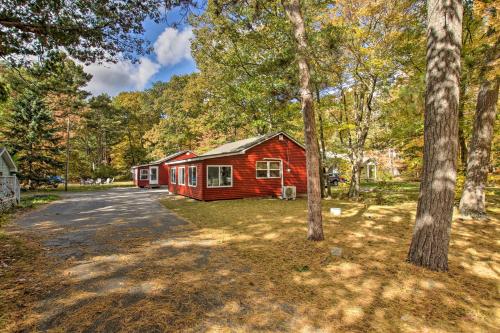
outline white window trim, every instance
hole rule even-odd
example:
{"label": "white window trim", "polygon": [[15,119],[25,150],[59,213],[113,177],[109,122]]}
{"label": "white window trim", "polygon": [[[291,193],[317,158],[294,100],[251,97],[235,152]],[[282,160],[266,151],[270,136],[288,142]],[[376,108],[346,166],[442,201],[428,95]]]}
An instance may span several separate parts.
{"label": "white window trim", "polygon": [[[188,186],[191,187],[197,187],[197,166],[193,166],[193,165],[188,167]],[[195,183],[193,186],[191,183],[191,178],[189,170],[192,170],[190,169],[195,169],[196,171]]]}
{"label": "white window trim", "polygon": [[[176,167],[172,167],[170,170],[170,183],[172,184],[176,184],[177,182],[177,174]],[[172,175],[174,175],[174,179],[172,179]]]}
{"label": "white window trim", "polygon": [[[185,167],[183,166],[178,168],[178,184],[181,185],[185,185],[186,176],[185,171]],[[183,181],[181,184],[181,180],[180,173],[181,175],[181,169],[183,172],[182,182]]]}
{"label": "white window trim", "polygon": [[[256,161],[256,179],[278,179],[282,177],[282,161],[277,159],[275,160],[262,160]],[[271,177],[270,175],[270,171],[273,170],[279,170],[277,169],[270,169],[270,163],[272,162],[277,162],[281,165],[279,167],[280,175],[278,176]],[[263,169],[257,169],[257,164],[259,163],[267,163],[267,168],[265,169],[267,172],[267,176],[265,177],[261,177],[257,176],[257,170],[265,170]]]}
{"label": "white window trim", "polygon": [[[234,182],[233,167],[232,165],[207,165],[206,168],[206,187],[209,188],[228,188],[233,187]],[[215,186],[209,186],[208,183],[208,168],[210,167],[218,167],[219,169],[219,184],[220,182],[220,168],[223,167],[229,167],[231,170],[231,185]]]}
{"label": "white window trim", "polygon": [[140,169],[140,173],[139,180],[149,180],[149,170],[147,169]]}

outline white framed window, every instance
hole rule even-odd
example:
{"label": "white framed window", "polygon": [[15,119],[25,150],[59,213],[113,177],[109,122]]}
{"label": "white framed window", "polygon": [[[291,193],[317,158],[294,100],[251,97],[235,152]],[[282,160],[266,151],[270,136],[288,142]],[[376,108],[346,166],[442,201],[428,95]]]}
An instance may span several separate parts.
{"label": "white framed window", "polygon": [[207,188],[231,187],[233,186],[233,169],[232,165],[207,165]]}
{"label": "white framed window", "polygon": [[148,169],[140,169],[140,180],[148,180],[149,178]]}
{"label": "white framed window", "polygon": [[179,180],[178,184],[181,185],[185,185],[185,167],[179,167]]}
{"label": "white framed window", "polygon": [[270,178],[280,178],[281,176],[281,161],[275,160],[271,160],[267,161],[257,161],[256,164],[256,178],[260,179],[265,178],[263,179]]}
{"label": "white framed window", "polygon": [[192,187],[196,187],[197,185],[197,167],[195,166],[189,166],[188,173],[188,185]]}
{"label": "white framed window", "polygon": [[172,184],[176,184],[176,167],[172,167],[170,170],[170,183]]}

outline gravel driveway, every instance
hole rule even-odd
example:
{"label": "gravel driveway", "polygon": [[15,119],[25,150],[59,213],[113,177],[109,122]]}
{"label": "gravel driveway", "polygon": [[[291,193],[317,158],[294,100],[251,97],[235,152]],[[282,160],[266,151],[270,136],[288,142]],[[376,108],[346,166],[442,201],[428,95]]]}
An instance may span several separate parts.
{"label": "gravel driveway", "polygon": [[[164,189],[148,190],[132,188],[115,188],[109,190],[62,194],[63,199],[20,217],[13,226],[18,232],[36,235],[47,254],[47,267],[38,264],[33,269],[33,273],[44,277],[38,279],[36,290],[41,290],[36,302],[26,308],[25,320],[14,331],[85,331],[89,332],[156,331],[168,331],[172,324],[182,319],[182,311],[169,312],[172,317],[166,322],[150,312],[137,315],[145,307],[160,310],[177,306],[177,298],[183,295],[173,295],[173,285],[180,285],[176,280],[179,276],[191,276],[202,269],[206,269],[211,250],[202,239],[197,246],[185,246],[187,238],[196,233],[196,229],[167,210],[158,200],[168,194]],[[212,307],[213,300],[201,296],[196,300],[204,307]]]}
{"label": "gravel driveway", "polygon": [[158,199],[167,194],[165,189],[147,190],[135,188],[114,188],[109,190],[83,192],[63,193],[63,199],[24,216],[16,223],[22,227],[34,231],[47,238],[45,244],[55,255],[65,259],[82,259],[90,255],[104,255],[114,253],[125,243],[129,244],[138,240],[142,242],[144,238],[162,235],[173,227],[187,224],[175,216],[159,203]]}

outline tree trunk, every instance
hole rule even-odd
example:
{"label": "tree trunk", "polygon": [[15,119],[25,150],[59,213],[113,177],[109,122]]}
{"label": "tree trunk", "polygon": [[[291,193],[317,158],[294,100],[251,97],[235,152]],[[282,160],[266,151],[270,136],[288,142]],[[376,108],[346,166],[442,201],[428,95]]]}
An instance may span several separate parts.
{"label": "tree trunk", "polygon": [[353,154],[351,160],[352,168],[350,185],[348,195],[349,198],[354,199],[359,199],[360,189],[361,168],[362,166],[362,156],[357,152],[353,152]]}
{"label": "tree trunk", "polygon": [[485,205],[485,188],[487,180],[493,134],[499,90],[500,79],[498,77],[492,80],[484,80],[481,85],[477,100],[476,110],[473,131],[470,146],[470,150],[467,165],[467,173],[459,208],[461,214],[465,216],[482,217],[486,216]]}
{"label": "tree trunk", "polygon": [[288,18],[292,24],[297,48],[297,60],[299,67],[301,102],[302,111],[304,123],[304,128],[306,152],[307,178],[308,210],[308,230],[307,239],[316,241],[324,239],[322,224],[321,199],[321,194],[319,168],[319,150],[316,129],[313,101],[313,97],[310,86],[310,68],[307,60],[308,42],[306,35],[304,20],[301,11],[300,0],[282,0]]}
{"label": "tree trunk", "polygon": [[[320,158],[319,169],[320,184],[321,192],[321,198],[324,198],[325,196],[325,174],[324,169],[323,162]],[[321,153],[319,152],[318,152],[319,154]]]}
{"label": "tree trunk", "polygon": [[68,191],[68,184],[69,170],[69,166],[70,160],[69,162],[70,156],[70,120],[68,115],[67,117],[67,133],[66,152],[66,157],[65,170],[64,189],[66,191]]}
{"label": "tree trunk", "polygon": [[462,19],[463,8],[461,0],[451,0],[447,2],[440,0],[427,0],[428,23],[427,30],[427,58],[426,81],[425,119],[424,128],[424,149],[423,166],[414,232],[407,259],[411,263],[437,271],[448,271],[448,251],[455,190],[457,153],[458,149],[458,116]]}
{"label": "tree trunk", "polygon": [[[331,198],[331,186],[329,181],[324,172],[325,168],[325,164],[327,159],[326,152],[326,147],[324,135],[324,128],[323,115],[321,110],[318,110],[319,129],[320,133],[320,143],[321,163],[320,167],[321,187],[322,198],[326,197],[325,196],[325,185],[328,189],[327,196]],[[319,89],[316,89],[316,95],[318,106],[320,105],[320,93]]]}
{"label": "tree trunk", "polygon": [[459,117],[459,124],[458,131],[460,159],[461,163],[461,169],[464,173],[467,168],[467,153],[468,155],[467,149],[466,140],[463,128],[464,128],[464,112],[465,104],[464,97],[466,92],[466,88],[467,78],[463,78],[460,87],[460,99],[458,115]]}

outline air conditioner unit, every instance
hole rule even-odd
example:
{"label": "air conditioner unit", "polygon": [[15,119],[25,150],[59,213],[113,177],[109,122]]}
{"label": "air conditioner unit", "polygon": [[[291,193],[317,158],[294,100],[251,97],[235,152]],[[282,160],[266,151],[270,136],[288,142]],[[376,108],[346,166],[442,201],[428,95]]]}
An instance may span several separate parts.
{"label": "air conditioner unit", "polygon": [[296,187],[294,186],[283,186],[282,189],[282,199],[290,200],[294,200],[296,197]]}

